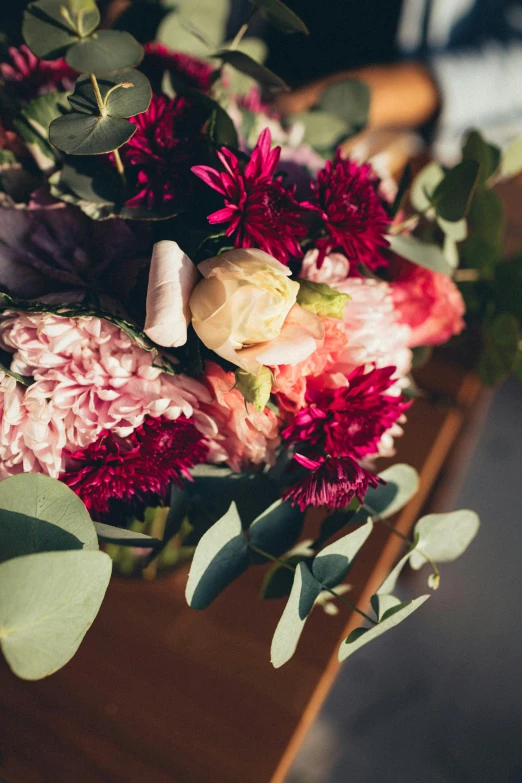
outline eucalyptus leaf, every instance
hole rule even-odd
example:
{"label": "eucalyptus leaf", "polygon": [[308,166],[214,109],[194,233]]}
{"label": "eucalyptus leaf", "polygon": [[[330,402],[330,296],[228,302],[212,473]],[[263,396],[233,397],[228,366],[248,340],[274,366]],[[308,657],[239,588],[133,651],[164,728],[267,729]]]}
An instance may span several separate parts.
{"label": "eucalyptus leaf", "polygon": [[462,555],[476,535],[480,525],[479,517],[472,510],[458,510],[450,513],[430,514],[421,518],[415,526],[414,531],[418,538],[417,545],[418,550],[411,553],[410,564],[413,569],[419,570],[427,561],[419,552],[424,553],[436,563],[447,562],[452,562]]}
{"label": "eucalyptus leaf", "polygon": [[304,562],[309,566],[314,558],[314,554],[309,545],[300,544],[296,546],[284,556],[280,558],[281,562],[275,563],[267,572],[263,580],[261,588],[261,598],[268,599],[287,597],[290,593],[294,579],[294,574],[290,568],[295,569],[300,562]]}
{"label": "eucalyptus leaf", "polygon": [[223,589],[246,570],[249,563],[247,542],[242,532],[241,519],[233,502],[227,513],[204,534],[196,548],[190,570],[185,594],[187,602],[193,609],[204,609],[215,599]]}
{"label": "eucalyptus leaf", "polygon": [[307,617],[321,591],[321,585],[313,576],[305,563],[300,562],[297,566],[290,596],[276,629],[271,646],[271,662],[275,668],[279,668],[291,658],[295,651]]}
{"label": "eucalyptus leaf", "polygon": [[309,111],[291,115],[289,119],[292,126],[299,125],[303,126],[304,130],[303,141],[318,150],[325,152],[335,148],[340,141],[347,138],[350,134],[350,127],[340,118],[333,114],[315,108]]}
{"label": "eucalyptus leaf", "polygon": [[347,79],[332,84],[326,87],[322,94],[318,105],[320,109],[328,114],[334,115],[341,119],[348,129],[349,135],[353,135],[363,129],[367,123],[370,101],[370,89],[366,83],[353,79]]}
{"label": "eucalyptus leaf", "polygon": [[294,544],[301,533],[304,519],[304,512],[299,507],[279,499],[254,520],[248,529],[249,543],[276,557],[288,551]]}
{"label": "eucalyptus leaf", "polygon": [[29,680],[37,680],[54,673],[72,658],[97,614],[109,582],[112,566],[109,556],[102,551],[46,552],[14,558],[0,565],[0,645],[10,667],[17,676]]}
{"label": "eucalyptus leaf", "polygon": [[438,216],[446,220],[454,222],[459,221],[467,215],[475,189],[478,183],[481,169],[480,162],[465,159],[447,172],[443,179],[434,190],[432,198]]}
{"label": "eucalyptus leaf", "polygon": [[285,82],[265,66],[255,60],[247,54],[238,50],[225,49],[217,52],[212,56],[231,66],[241,73],[253,79],[258,82],[264,87],[271,89],[282,90],[290,90]]}
{"label": "eucalyptus leaf", "polygon": [[437,217],[437,223],[447,237],[451,238],[455,242],[462,242],[467,238],[468,232],[468,224],[466,218],[455,222],[447,221],[440,217]]}
{"label": "eucalyptus leaf", "polygon": [[120,69],[133,68],[140,64],[144,54],[143,48],[130,33],[124,31],[110,30],[102,30],[78,42],[68,48],[65,59],[70,67],[81,73],[93,73],[98,76]]}
{"label": "eucalyptus leaf", "polygon": [[368,628],[358,628],[351,632],[347,638],[341,643],[338,654],[339,662],[346,660],[352,654],[366,644],[400,623],[405,619],[424,603],[431,595],[425,595],[409,602],[393,606],[387,609],[379,623]]}
{"label": "eucalyptus leaf", "polygon": [[145,534],[95,521],[94,525],[98,538],[104,542],[125,546],[143,548],[157,548],[162,546],[164,542]]}
{"label": "eucalyptus leaf", "polygon": [[103,117],[72,113],[54,120],[51,124],[49,132],[49,139],[53,145],[64,152],[73,155],[96,155],[108,153],[126,143],[136,133],[136,126],[126,119],[107,116]]}
{"label": "eucalyptus leaf", "polygon": [[468,221],[470,228],[470,235],[466,241],[461,247],[461,255],[466,266],[479,269],[488,270],[495,266],[502,254],[505,221],[503,204],[498,194],[492,189],[481,187],[476,190],[472,200],[468,216]]}
{"label": "eucalyptus leaf", "polygon": [[380,586],[376,594],[378,596],[389,595],[394,592],[400,574],[412,555],[414,550],[410,549],[398,562]]}
{"label": "eucalyptus leaf", "polygon": [[332,588],[341,583],[348,572],[356,556],[373,529],[373,522],[369,519],[364,525],[334,542],[325,548],[317,555],[312,564],[312,573],[322,586]]}
{"label": "eucalyptus leaf", "polygon": [[16,542],[17,554],[28,554],[32,552],[54,549],[53,539],[59,543],[65,539],[48,526],[39,529],[38,521],[43,520],[75,537],[85,549],[99,549],[94,525],[84,504],[72,490],[62,482],[44,474],[30,473],[21,473],[0,481],[0,506],[5,520],[9,512],[14,512],[32,520],[32,525],[26,524]]}
{"label": "eucalyptus leaf", "polygon": [[491,324],[485,327],[485,348],[480,358],[479,365],[479,371],[481,379],[486,385],[494,385],[505,379],[515,370],[519,356],[521,333],[521,327],[517,318],[512,313],[500,313]]}
{"label": "eucalyptus leaf", "polygon": [[479,183],[483,184],[496,172],[499,167],[501,158],[501,152],[499,148],[485,141],[479,131],[475,130],[471,130],[467,135],[463,148],[463,160],[474,160],[481,164]]}
{"label": "eucalyptus leaf", "polygon": [[67,99],[68,93],[62,92],[60,93],[47,93],[34,99],[20,111],[20,116],[14,119],[14,124],[16,131],[26,144],[40,169],[46,171],[52,170],[56,165],[58,155],[49,142],[49,128],[52,121],[61,116],[69,110]]}
{"label": "eucalyptus leaf", "polygon": [[310,34],[308,29],[304,22],[287,6],[280,0],[250,0],[251,3],[256,6],[259,11],[264,18],[284,33],[299,33]]}
{"label": "eucalyptus leaf", "polygon": [[98,8],[94,0],[39,0],[29,4],[24,14],[22,34],[27,45],[36,56],[42,59],[51,60],[62,56],[71,45],[79,41],[82,36],[87,36],[95,30],[101,20]]}
{"label": "eucalyptus leaf", "polygon": [[394,235],[386,235],[391,250],[400,256],[416,264],[432,271],[451,276],[452,269],[445,257],[441,248],[437,245],[425,242],[411,235],[396,234]]}
{"label": "eucalyptus leaf", "polygon": [[431,207],[434,191],[444,178],[444,171],[439,163],[432,161],[421,170],[414,179],[412,185],[410,193],[410,198],[412,205],[416,211],[422,214],[428,213],[429,218],[430,209],[433,212]]}
{"label": "eucalyptus leaf", "polygon": [[237,148],[239,143],[236,128],[231,118],[218,102],[201,91],[193,89],[187,89],[182,93],[186,96],[206,113],[208,118],[207,133],[213,144],[217,147],[228,146]]}
{"label": "eucalyptus leaf", "polygon": [[371,513],[377,515],[382,519],[386,519],[392,516],[404,507],[418,491],[419,483],[419,475],[413,467],[402,463],[398,463],[380,472],[379,477],[384,483],[368,490],[365,496],[364,505],[360,508],[352,522],[365,520]]}
{"label": "eucalyptus leaf", "polygon": [[501,161],[501,174],[503,177],[508,179],[517,176],[522,170],[522,136],[512,141],[502,152]]}
{"label": "eucalyptus leaf", "polygon": [[117,203],[122,201],[124,196],[121,178],[116,169],[108,166],[96,156],[72,157],[67,159],[57,177],[59,187],[72,191],[79,199],[83,199],[95,204],[113,206]]}
{"label": "eucalyptus leaf", "polygon": [[376,593],[371,598],[371,605],[378,620],[382,619],[384,614],[390,609],[401,605],[401,600],[392,595]]}
{"label": "eucalyptus leaf", "polygon": [[[147,110],[151,100],[152,92],[148,79],[136,69],[129,68],[118,71],[114,74],[103,74],[98,76],[97,81],[101,96],[105,104],[107,115],[111,117],[127,118],[132,117]],[[75,112],[99,117],[100,112],[97,100],[89,75],[84,75],[77,80],[74,92],[68,99],[71,106]],[[131,85],[120,87],[116,85]]]}

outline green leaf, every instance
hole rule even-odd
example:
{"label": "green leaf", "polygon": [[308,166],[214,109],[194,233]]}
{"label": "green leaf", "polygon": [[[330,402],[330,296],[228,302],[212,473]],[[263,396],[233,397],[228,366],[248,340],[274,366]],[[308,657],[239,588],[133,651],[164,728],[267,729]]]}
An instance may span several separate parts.
{"label": "green leaf", "polygon": [[510,313],[501,313],[494,319],[493,323],[485,327],[485,348],[480,358],[479,369],[481,380],[487,385],[494,385],[505,379],[515,370],[518,360],[521,335],[521,328],[518,319]]}
{"label": "green leaf", "polygon": [[64,483],[43,474],[22,473],[0,481],[0,524],[1,558],[6,559],[35,552],[77,548],[98,549],[96,533],[93,523],[83,503],[73,491]]}
{"label": "green leaf", "polygon": [[343,320],[346,305],[351,298],[350,295],[341,293],[324,283],[317,283],[302,279],[298,281],[299,283],[299,290],[297,296],[297,303],[306,309],[320,316]]}
{"label": "green leaf", "polygon": [[438,216],[446,220],[454,222],[459,221],[467,215],[474,192],[479,180],[481,166],[476,160],[464,160],[447,172],[443,179],[434,190],[432,199]]}
{"label": "green leaf", "polygon": [[163,542],[145,534],[122,528],[105,524],[98,522],[94,522],[94,526],[98,537],[101,541],[119,545],[140,548],[157,548],[162,546]]}
{"label": "green leaf", "polygon": [[397,191],[391,210],[392,216],[396,216],[399,211],[402,207],[407,198],[408,191],[413,179],[413,171],[410,163],[407,163],[404,169],[400,179]]}
{"label": "green leaf", "polygon": [[500,165],[501,153],[499,148],[485,141],[479,131],[475,130],[471,130],[467,135],[462,151],[464,160],[474,160],[480,164],[480,170],[479,183],[483,184],[496,172]]}
{"label": "green leaf", "polygon": [[307,617],[321,591],[321,585],[312,575],[305,563],[300,562],[297,566],[290,596],[276,629],[271,646],[271,662],[275,668],[279,668],[291,658],[295,651]]}
{"label": "green leaf", "polygon": [[70,551],[66,552],[46,552],[15,558],[0,565],[0,645],[8,663],[14,673],[23,679],[36,680],[52,674],[66,664],[73,656],[98,612],[110,579],[112,565],[109,555],[99,551]]}
{"label": "green leaf", "polygon": [[[347,508],[337,510],[332,513],[322,522],[319,535],[313,543],[313,548],[318,549],[330,538],[353,521],[360,506],[360,504],[357,498],[353,498]],[[355,521],[366,521],[368,514],[363,517]]]}
{"label": "green leaf", "polygon": [[97,75],[103,75],[111,71],[135,67],[140,64],[144,54],[143,48],[130,33],[124,31],[108,30],[102,30],[80,41],[69,48],[65,58],[69,66],[81,73],[93,73]]}
{"label": "green leaf", "polygon": [[431,596],[425,595],[409,602],[390,607],[383,615],[381,621],[377,624],[369,628],[358,628],[351,632],[349,636],[340,645],[338,656],[340,662],[345,660],[358,649],[400,623],[411,614]]}
{"label": "green leaf", "polygon": [[239,368],[235,370],[235,377],[236,381],[235,386],[241,393],[246,403],[251,403],[256,411],[263,411],[269,400],[273,383],[273,372],[268,368],[264,366],[257,375],[248,372]]}
{"label": "green leaf", "polygon": [[317,555],[312,564],[312,573],[322,586],[332,588],[339,584],[343,581],[359,551],[369,536],[373,528],[373,522],[369,519],[364,525],[331,544],[324,549]]}
{"label": "green leaf", "polygon": [[290,90],[285,82],[265,66],[255,60],[247,54],[238,50],[230,50],[224,49],[211,56],[218,59],[234,68],[241,73],[255,80],[263,86],[273,90]]}
{"label": "green leaf", "polygon": [[448,276],[452,275],[452,269],[445,257],[441,248],[437,245],[424,242],[414,236],[398,234],[392,235],[388,234],[386,237],[392,251],[411,262],[435,272],[439,272]]}
{"label": "green leaf", "polygon": [[305,514],[299,508],[286,501],[279,499],[254,520],[248,529],[249,543],[276,557],[288,551],[294,544],[301,533]]}
{"label": "green leaf", "polygon": [[366,126],[367,122],[370,103],[370,89],[364,82],[353,79],[347,79],[330,85],[324,90],[318,105],[321,110],[340,118],[347,127],[349,135],[353,135],[360,131]]}
{"label": "green leaf", "polygon": [[410,564],[413,569],[418,570],[426,563],[426,559],[420,554],[420,550],[437,563],[454,561],[463,554],[476,535],[480,525],[479,517],[473,511],[465,510],[458,510],[450,513],[436,514],[430,514],[421,518],[415,526],[414,531],[418,537],[417,546],[418,551],[413,550],[410,560]]}
{"label": "green leaf", "polygon": [[235,503],[232,503],[227,513],[206,532],[201,539],[196,549],[189,574],[186,590],[186,598],[188,605],[195,609],[204,609],[215,599],[223,589],[246,570],[249,563],[247,542],[242,532],[241,521],[237,511]]}
{"label": "green leaf", "polygon": [[501,165],[501,176],[508,179],[518,175],[522,170],[522,136],[521,136],[511,142],[502,152]]}
{"label": "green leaf", "polygon": [[95,155],[108,153],[126,143],[136,133],[136,126],[126,119],[120,118],[91,116],[73,113],[59,118],[51,123],[49,137],[52,144],[62,151],[72,155]]}
{"label": "green leaf", "polygon": [[67,159],[58,175],[58,183],[61,188],[65,188],[73,192],[77,197],[99,205],[114,205],[122,200],[124,195],[121,178],[115,168],[109,167],[104,163],[100,164],[100,158],[87,156]]}
{"label": "green leaf", "polygon": [[[419,483],[419,476],[416,470],[410,466],[402,463],[398,463],[383,471],[378,475],[386,484],[380,484],[375,488],[370,488],[366,494],[364,504],[383,520],[392,516],[404,507],[418,491]],[[353,522],[359,521],[359,518],[367,519],[369,512],[362,506]]]}
{"label": "green leaf", "polygon": [[208,118],[207,133],[214,146],[219,148],[223,146],[238,147],[238,138],[234,123],[231,118],[218,102],[207,95],[198,90],[192,89],[183,90],[183,94],[190,98],[193,102],[205,112]]}
{"label": "green leaf", "polygon": [[[104,74],[97,77],[98,86],[103,100],[106,106],[106,114],[112,117],[127,118],[132,117],[147,110],[152,96],[151,86],[147,78],[136,69],[128,68],[113,74]],[[81,76],[77,81],[74,92],[68,99],[75,112],[99,117],[100,112],[90,76]],[[123,84],[133,86],[116,87]]]}
{"label": "green leaf", "polygon": [[308,29],[303,21],[287,6],[280,0],[250,0],[251,3],[256,6],[263,17],[281,31],[285,33],[299,33],[310,34]]}
{"label": "green leaf", "polygon": [[67,48],[95,30],[100,21],[100,15],[96,3],[92,0],[39,0],[28,5],[23,18],[22,34],[27,45],[37,57],[48,60],[59,58],[66,52]]}
{"label": "green leaf", "polygon": [[307,112],[297,113],[290,116],[289,121],[292,126],[297,124],[304,127],[304,132],[303,141],[316,149],[324,152],[329,151],[336,147],[340,141],[347,138],[350,134],[350,127],[341,119],[335,115],[315,108]]}
{"label": "green leaf", "polygon": [[522,297],[520,293],[522,290],[522,255],[519,254],[512,259],[504,261],[496,266],[495,271],[495,294],[497,302],[501,303],[502,309],[511,313],[517,317],[520,322],[522,322]]}
{"label": "green leaf", "polygon": [[481,187],[476,190],[472,200],[468,218],[470,229],[470,235],[461,248],[462,259],[466,266],[486,270],[495,265],[500,258],[502,251],[505,224],[503,204],[499,196],[494,190]]}
{"label": "green leaf", "polygon": [[447,237],[456,242],[462,242],[467,238],[468,232],[468,224],[466,218],[456,222],[447,221],[437,216],[437,223]]}
{"label": "green leaf", "polygon": [[269,599],[286,597],[290,594],[294,578],[294,574],[287,566],[291,567],[295,570],[296,566],[302,561],[310,565],[315,556],[310,546],[310,540],[299,544],[291,550],[285,555],[280,558],[282,562],[275,563],[267,572],[263,580],[261,591],[261,597],[264,599]]}
{"label": "green leaf", "polygon": [[371,598],[371,605],[378,620],[382,620],[383,616],[389,609],[402,606],[401,601],[393,595],[383,594],[376,593]]}
{"label": "green leaf", "polygon": [[47,93],[34,99],[25,107],[21,110],[20,115],[14,122],[16,131],[27,145],[39,168],[43,171],[47,171],[55,167],[57,158],[56,152],[49,142],[49,129],[51,122],[69,110],[67,99],[68,93]]}
{"label": "green leaf", "polygon": [[398,562],[380,586],[376,594],[378,596],[382,596],[389,595],[394,592],[398,578],[404,567],[409,560],[414,550],[410,549]]}
{"label": "green leaf", "polygon": [[410,198],[412,205],[418,213],[430,215],[430,211],[433,212],[431,205],[433,196],[435,190],[444,178],[444,172],[440,164],[433,161],[426,165],[417,175],[413,181],[410,193]]}

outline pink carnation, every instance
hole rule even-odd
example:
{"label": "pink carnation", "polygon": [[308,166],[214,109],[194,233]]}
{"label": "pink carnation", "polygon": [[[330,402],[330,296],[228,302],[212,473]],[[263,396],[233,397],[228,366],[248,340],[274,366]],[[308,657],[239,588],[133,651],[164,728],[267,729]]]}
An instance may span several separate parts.
{"label": "pink carnation", "polygon": [[57,477],[64,469],[64,449],[73,451],[94,442],[102,430],[113,430],[119,437],[126,437],[142,424],[147,415],[173,420],[183,415],[193,420],[203,434],[212,437],[217,431],[215,423],[199,409],[201,404],[211,402],[210,394],[203,384],[187,376],[169,376],[153,365],[153,355],[139,346],[112,323],[98,318],[68,318],[52,315],[10,314],[0,326],[0,338],[4,349],[14,352],[11,368],[20,374],[34,376],[35,382],[25,390],[7,388],[2,395],[2,407],[0,411],[2,463],[8,474],[24,470],[39,470]]}
{"label": "pink carnation", "polygon": [[225,461],[236,471],[264,463],[273,464],[275,457],[275,450],[279,444],[277,416],[269,409],[259,412],[255,411],[251,405],[246,408],[242,394],[234,388],[235,381],[234,374],[225,372],[220,366],[212,362],[206,362],[205,379],[210,388],[213,400],[211,404],[202,404],[202,410],[217,424],[218,432],[211,445],[210,461]]}
{"label": "pink carnation", "polygon": [[459,290],[450,277],[424,268],[401,259],[397,259],[393,263],[392,270],[399,272],[392,286],[393,299],[399,322],[411,328],[408,344],[411,348],[423,345],[438,345],[446,342],[454,335],[459,334],[465,326],[463,318],[465,311],[465,305]]}

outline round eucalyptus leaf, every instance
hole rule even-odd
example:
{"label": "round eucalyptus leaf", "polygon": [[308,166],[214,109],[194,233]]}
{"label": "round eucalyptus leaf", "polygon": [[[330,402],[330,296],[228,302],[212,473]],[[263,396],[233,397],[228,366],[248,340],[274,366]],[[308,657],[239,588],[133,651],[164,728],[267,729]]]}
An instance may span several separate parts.
{"label": "round eucalyptus leaf", "polygon": [[[129,118],[147,110],[153,93],[148,79],[139,70],[128,68],[113,74],[105,74],[97,76],[97,82],[102,98],[105,103],[108,116],[119,118]],[[74,92],[68,99],[71,106],[76,112],[95,116],[99,116],[100,112],[92,83],[89,75],[83,75],[77,80]],[[127,85],[120,87],[116,85]]]}
{"label": "round eucalyptus leaf", "polygon": [[452,562],[462,555],[476,535],[480,525],[479,517],[471,510],[458,510],[450,513],[429,514],[420,519],[415,526],[414,531],[418,538],[416,549],[411,553],[410,564],[413,569],[418,570],[426,563],[426,559],[422,556],[421,551],[437,563],[444,562]]}
{"label": "round eucalyptus leaf", "polygon": [[[304,513],[296,506],[278,499],[252,522],[248,530],[249,541],[255,546],[276,557],[285,553],[293,546],[301,533],[303,525]],[[264,557],[260,562],[267,563]]]}
{"label": "round eucalyptus leaf", "polygon": [[412,235],[395,234],[393,235],[386,235],[391,250],[402,257],[416,264],[432,271],[451,276],[452,272],[452,268],[446,259],[442,250],[438,245],[425,242]]}
{"label": "round eucalyptus leaf", "polygon": [[126,119],[110,117],[99,117],[83,114],[74,113],[59,118],[51,123],[49,131],[49,139],[53,145],[64,152],[73,155],[95,155],[107,153],[121,146],[130,139],[136,130],[136,126]]}
{"label": "round eucalyptus leaf", "polygon": [[[72,539],[75,538],[86,549],[98,549],[97,537],[94,525],[84,504],[67,485],[46,475],[33,473],[23,473],[0,481],[0,508],[2,512],[0,519],[0,540],[5,541],[2,532],[2,523],[13,527],[12,520],[9,524],[9,511],[25,518],[19,528],[17,537],[10,546],[18,550],[10,556],[16,556],[33,552],[72,548],[77,548]],[[69,535],[71,546],[67,546],[67,538],[60,533],[60,529]],[[49,524],[39,525],[41,521]]]}
{"label": "round eucalyptus leaf", "polygon": [[354,79],[346,79],[330,85],[324,90],[318,105],[322,111],[334,115],[344,122],[351,136],[366,127],[370,103],[370,91],[367,83]]}
{"label": "round eucalyptus leaf", "polygon": [[39,0],[28,6],[24,14],[22,34],[26,43],[33,53],[39,58],[52,60],[62,56],[70,46],[80,41],[82,37],[87,36],[95,30],[101,20],[98,8],[94,0]]}
{"label": "round eucalyptus leaf", "polygon": [[23,679],[36,680],[52,674],[63,666],[72,658],[97,614],[109,582],[112,566],[111,558],[102,551],[46,552],[14,558],[0,565],[0,645],[8,663],[14,673]]}
{"label": "round eucalyptus leaf", "polygon": [[455,222],[459,221],[467,215],[475,189],[478,183],[481,169],[481,165],[478,161],[471,159],[465,159],[446,173],[442,181],[438,184],[433,193],[433,203],[438,216],[448,221]]}
{"label": "round eucalyptus leaf", "polygon": [[432,161],[420,170],[413,181],[410,193],[410,199],[413,207],[420,213],[427,213],[428,217],[432,216],[434,211],[431,205],[434,191],[439,184],[444,178],[444,171],[439,163]]}
{"label": "round eucalyptus leaf", "polygon": [[312,565],[312,571],[315,578],[325,587],[333,588],[343,581],[356,556],[373,529],[373,523],[370,518],[365,524],[326,547],[317,555]]}
{"label": "round eucalyptus leaf", "polygon": [[58,175],[60,186],[69,190],[79,198],[95,204],[106,205],[113,205],[123,200],[123,190],[122,181],[116,169],[107,166],[99,157],[75,157],[67,159]]}
{"label": "round eucalyptus leaf", "polygon": [[275,631],[271,647],[271,662],[275,668],[279,668],[293,656],[306,621],[308,615],[321,591],[321,586],[311,573],[305,563],[301,562],[297,566],[291,592],[286,606]]}
{"label": "round eucalyptus leaf", "polygon": [[93,73],[97,75],[102,75],[108,72],[126,68],[133,68],[141,62],[144,52],[143,48],[132,35],[124,31],[103,30],[78,42],[69,48],[66,55],[68,65],[81,73]]}

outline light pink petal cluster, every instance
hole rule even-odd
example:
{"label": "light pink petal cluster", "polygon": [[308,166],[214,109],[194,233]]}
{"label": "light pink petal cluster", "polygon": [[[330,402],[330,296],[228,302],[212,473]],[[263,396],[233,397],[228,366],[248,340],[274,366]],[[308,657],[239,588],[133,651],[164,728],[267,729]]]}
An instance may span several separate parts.
{"label": "light pink petal cluster", "polygon": [[8,388],[3,392],[1,426],[4,455],[11,452],[13,456],[3,461],[8,473],[30,469],[26,466],[37,461],[41,470],[55,476],[63,469],[63,449],[76,449],[92,443],[103,429],[113,430],[124,438],[143,423],[145,416],[177,418],[182,414],[193,419],[202,432],[211,437],[218,430],[211,418],[199,410],[201,403],[211,403],[210,393],[202,383],[183,375],[169,376],[153,364],[153,355],[139,346],[115,325],[99,318],[81,318],[71,319],[53,315],[13,314],[6,318],[0,326],[0,340],[3,348],[14,353],[11,368],[19,374],[33,376],[35,381],[24,393],[4,381]]}
{"label": "light pink petal cluster", "polygon": [[211,391],[213,399],[212,405],[202,404],[201,411],[207,413],[217,425],[217,432],[211,444],[210,461],[217,462],[227,462],[235,471],[240,471],[250,466],[265,463],[272,464],[275,460],[275,451],[280,442],[278,431],[278,419],[274,412],[267,408],[260,412],[254,410],[253,406],[246,406],[242,394],[234,388],[235,380],[234,374],[225,372],[220,366],[212,362],[206,362],[205,379]]}

